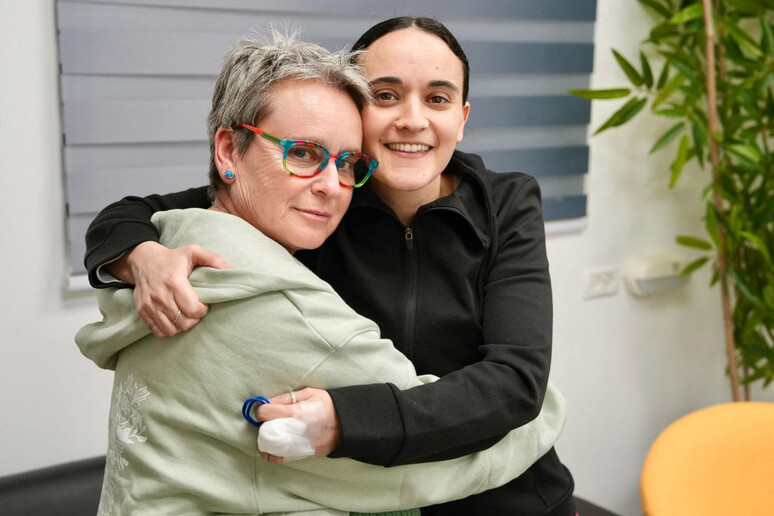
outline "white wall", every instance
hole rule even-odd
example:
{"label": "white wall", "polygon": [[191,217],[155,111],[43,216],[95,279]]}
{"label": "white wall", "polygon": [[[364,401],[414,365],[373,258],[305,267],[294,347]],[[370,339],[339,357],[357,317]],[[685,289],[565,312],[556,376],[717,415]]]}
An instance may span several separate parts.
{"label": "white wall", "polygon": [[3,201],[0,205],[0,351],[0,395],[3,399],[0,432],[0,475],[103,454],[107,443],[106,426],[112,375],[96,368],[80,355],[72,337],[79,327],[99,317],[92,291],[71,296],[64,289],[66,263],[60,117],[57,86],[58,74],[53,0],[0,1],[0,172],[3,182]]}
{"label": "white wall", "polygon": [[[676,250],[673,237],[677,233],[702,234],[700,188],[707,174],[691,168],[674,191],[668,191],[668,156],[647,157],[653,138],[665,129],[663,122],[644,117],[636,123],[592,139],[591,162],[587,186],[590,197],[588,225],[582,232],[548,237],[555,296],[555,347],[553,377],[570,403],[566,431],[558,446],[559,454],[574,473],[579,495],[626,516],[639,514],[638,481],[642,461],[651,442],[669,422],[693,409],[728,400],[718,290],[709,290],[707,273],[696,276],[687,288],[649,299],[635,299],[622,289],[614,296],[583,301],[581,279],[585,268],[620,265],[631,254]],[[0,1],[0,169],[4,183],[0,262],[0,389],[3,399],[0,434],[0,476],[105,453],[106,429],[112,374],[99,370],[80,355],[72,339],[79,326],[99,318],[91,291],[72,295],[65,290],[66,261],[54,9],[52,0]],[[593,86],[600,87],[625,83],[608,49],[612,46],[629,56],[636,56],[637,42],[647,34],[647,19],[635,1],[598,0],[597,47]],[[594,104],[592,126],[597,128],[618,104]],[[774,400],[774,390],[754,393],[754,398]]]}
{"label": "white wall", "polygon": [[[589,199],[587,228],[581,233],[550,236],[548,246],[555,300],[554,379],[568,399],[568,420],[557,450],[575,476],[577,494],[625,516],[641,514],[638,486],[640,468],[651,443],[668,423],[692,410],[730,400],[730,388],[725,375],[725,360],[719,289],[709,289],[709,268],[691,279],[690,286],[650,298],[634,298],[622,287],[615,296],[583,300],[582,295],[583,270],[600,266],[620,266],[630,256],[671,250],[694,255],[674,243],[675,234],[703,235],[701,187],[708,182],[708,172],[688,167],[675,188],[669,191],[669,164],[675,148],[648,157],[650,146],[670,124],[647,114],[629,125],[591,137],[590,170],[587,180]],[[593,88],[622,86],[627,84],[610,51],[611,46],[638,64],[638,42],[648,36],[649,18],[636,1],[597,0]],[[621,105],[621,100],[593,103],[591,128],[596,129]],[[755,390],[752,398],[774,400],[774,388],[764,393]]]}

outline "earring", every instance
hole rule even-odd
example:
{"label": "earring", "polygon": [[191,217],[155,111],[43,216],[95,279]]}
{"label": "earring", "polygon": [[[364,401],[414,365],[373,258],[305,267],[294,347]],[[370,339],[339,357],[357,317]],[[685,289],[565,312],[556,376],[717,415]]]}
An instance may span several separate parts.
{"label": "earring", "polygon": [[234,174],[232,171],[228,170],[227,170],[224,175],[227,179],[232,179],[234,178]]}

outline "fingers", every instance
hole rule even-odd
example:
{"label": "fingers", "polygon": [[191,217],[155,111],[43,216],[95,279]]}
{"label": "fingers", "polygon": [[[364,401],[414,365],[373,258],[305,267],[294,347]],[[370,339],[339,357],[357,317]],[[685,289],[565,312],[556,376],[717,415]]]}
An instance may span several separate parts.
{"label": "fingers", "polygon": [[280,464],[283,462],[283,458],[268,454],[264,452],[260,452],[260,457],[261,455],[262,459],[273,464]]}
{"label": "fingers", "polygon": [[[321,389],[311,388],[305,388],[298,391],[294,391],[295,401],[297,403],[304,401],[309,401],[319,398],[323,393],[327,394],[327,392]],[[269,399],[272,404],[290,405],[294,403],[290,392],[280,394]]]}
{"label": "fingers", "polygon": [[294,414],[294,409],[292,404],[275,404],[272,398],[271,403],[259,405],[255,411],[256,415],[255,419],[259,421],[268,421],[281,418],[292,418]]}
{"label": "fingers", "polygon": [[225,260],[217,253],[206,249],[196,244],[185,247],[190,253],[190,257],[193,267],[198,266],[203,266],[218,269],[229,269],[231,268]]}
{"label": "fingers", "polygon": [[150,329],[154,336],[161,338],[175,335],[194,326],[207,314],[208,306],[200,301],[196,292],[190,284],[188,276],[195,267],[203,265],[219,268],[228,268],[228,264],[218,255],[197,245],[186,246],[178,249],[167,249],[157,244],[151,246],[142,244],[127,254],[127,261],[132,270],[132,276],[135,281],[134,301],[140,317]]}

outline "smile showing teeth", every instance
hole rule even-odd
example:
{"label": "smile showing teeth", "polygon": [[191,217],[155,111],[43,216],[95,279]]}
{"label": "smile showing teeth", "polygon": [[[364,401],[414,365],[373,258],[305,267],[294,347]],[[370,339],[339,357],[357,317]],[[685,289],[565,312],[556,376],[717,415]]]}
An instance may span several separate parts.
{"label": "smile showing teeth", "polygon": [[419,144],[391,143],[393,144],[387,144],[387,147],[392,150],[404,152],[424,152],[428,151],[431,147],[427,145]]}

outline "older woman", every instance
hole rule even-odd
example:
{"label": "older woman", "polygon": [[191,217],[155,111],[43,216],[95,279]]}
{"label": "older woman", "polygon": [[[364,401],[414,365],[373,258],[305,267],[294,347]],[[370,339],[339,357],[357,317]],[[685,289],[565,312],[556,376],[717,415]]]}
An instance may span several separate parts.
{"label": "older woman", "polygon": [[326,389],[355,384],[390,382],[402,389],[422,384],[409,360],[381,338],[375,324],[352,311],[328,285],[292,257],[295,250],[317,248],[333,231],[348,207],[353,187],[362,186],[377,163],[360,152],[362,136],[360,110],[368,101],[368,84],[349,63],[350,55],[330,54],[317,46],[275,36],[273,44],[239,41],[228,54],[215,88],[208,126],[211,149],[210,178],[211,208],[160,212],[152,218],[165,246],[175,248],[196,243],[218,252],[233,268],[221,270],[199,267],[190,278],[201,300],[210,305],[209,315],[200,324],[162,344],[150,333],[156,323],[137,318],[130,289],[101,290],[98,300],[104,321],[84,327],[75,338],[82,352],[100,366],[115,369],[107,464],[100,507],[100,514],[152,514],[313,512],[317,514],[404,509],[463,497],[507,483],[550,449],[562,427],[564,406],[560,395],[550,388],[540,416],[486,451],[449,461],[387,469],[346,459],[315,458],[276,465],[261,460],[255,445],[257,430],[242,419],[242,401],[257,393],[270,396],[308,386]]}

